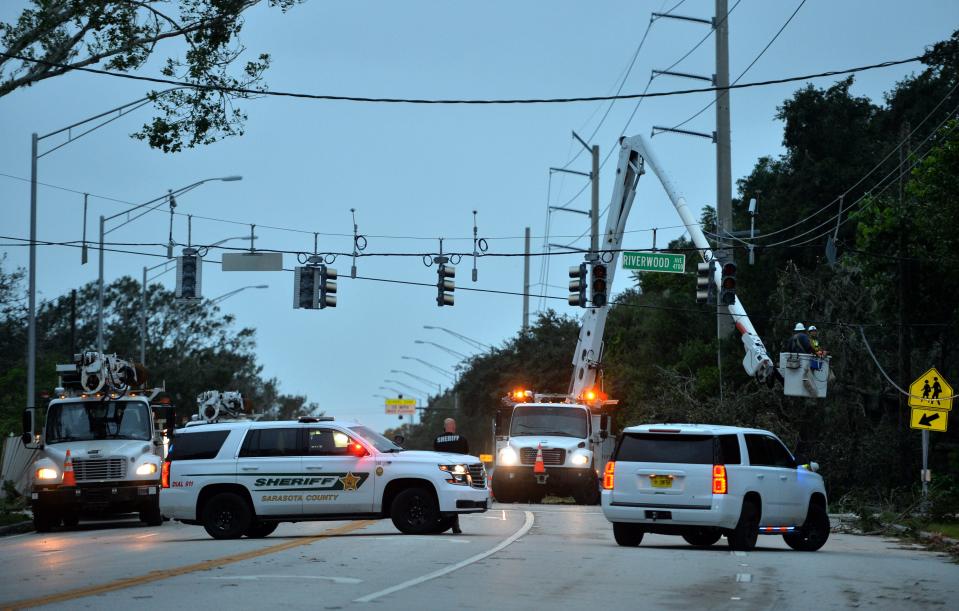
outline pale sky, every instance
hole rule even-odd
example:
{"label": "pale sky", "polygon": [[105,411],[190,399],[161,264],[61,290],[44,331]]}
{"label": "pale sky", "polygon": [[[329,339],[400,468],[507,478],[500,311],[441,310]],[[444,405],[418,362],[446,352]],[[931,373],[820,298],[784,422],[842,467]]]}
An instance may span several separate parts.
{"label": "pale sky", "polygon": [[[206,185],[178,199],[178,211],[257,225],[259,248],[309,251],[312,235],[267,229],[263,225],[334,234],[351,234],[350,207],[369,242],[368,252],[435,252],[441,235],[448,250],[471,251],[472,210],[478,210],[479,235],[489,240],[490,252],[522,252],[524,227],[532,227],[534,252],[542,249],[546,219],[548,167],[563,165],[577,149],[569,131],[589,137],[607,108],[605,103],[516,106],[398,106],[264,98],[239,103],[249,116],[244,136],[174,155],[164,155],[127,136],[151,116],[146,107],[40,160],[39,181],[137,204],[203,178],[239,174],[244,181]],[[613,93],[654,11],[666,10],[674,1],[536,2],[363,1],[332,3],[311,0],[285,15],[262,6],[248,12],[242,38],[250,53],[269,52],[274,61],[265,81],[272,89],[326,94],[401,97],[554,97]],[[339,259],[339,306],[322,311],[292,310],[292,273],[228,273],[209,263],[203,270],[203,294],[212,298],[244,285],[269,284],[269,290],[247,291],[222,303],[240,325],[256,327],[259,360],[266,376],[279,377],[282,392],[305,394],[333,416],[357,418],[380,429],[399,423],[373,395],[388,377],[426,386],[390,369],[403,369],[444,384],[447,378],[401,356],[411,355],[450,369],[457,359],[416,339],[429,340],[469,354],[470,346],[443,332],[423,330],[423,325],[443,326],[495,346],[516,333],[521,323],[521,297],[457,291],[455,307],[437,308],[434,289],[349,279],[350,260]],[[959,22],[959,4],[951,0],[871,1],[810,0],[743,81],[754,81],[895,60],[921,54],[925,46],[947,38]],[[0,99],[0,173],[29,178],[30,132],[44,133],[143,96],[150,88],[132,81],[80,73],[49,80]],[[733,181],[748,173],[759,156],[781,153],[782,126],[773,119],[777,105],[802,85],[793,83],[732,93]],[[715,204],[715,150],[709,140],[664,134],[651,143],[693,208]],[[748,65],[798,5],[796,1],[742,0],[729,19],[731,78]],[[604,156],[622,132],[648,135],[652,126],[677,124],[708,102],[712,93],[646,100],[626,128],[635,101],[616,102],[594,139]],[[653,69],[664,69],[706,34],[706,25],[658,19],[622,91],[641,93]],[[82,267],[77,249],[41,246],[37,252],[40,298],[51,299],[96,277],[95,258]],[[38,237],[43,240],[76,240],[81,238],[82,196],[40,186]],[[649,174],[642,179],[627,230],[674,226],[680,223],[657,181]],[[477,283],[470,280],[471,259],[457,266],[457,286],[521,291],[521,258],[482,258]],[[29,236],[29,190],[26,182],[1,176],[2,235],[24,238]],[[360,259],[359,275],[433,283],[436,272],[414,257]],[[899,80],[922,67],[914,64],[857,74],[853,92],[877,100]],[[153,214],[112,234],[115,241],[165,242],[168,215]],[[108,253],[105,277],[135,276],[161,259]],[[250,231],[242,225],[194,220],[194,242],[208,243]],[[567,242],[587,229],[586,216],[558,213],[551,222],[552,242]],[[714,72],[712,37],[674,70],[710,75]],[[547,294],[565,297],[566,268],[582,259],[572,255],[552,259]],[[555,176],[550,194],[552,205],[564,204],[583,184],[580,178]],[[91,197],[88,237],[95,240],[97,215],[117,213],[123,205]],[[714,2],[687,0],[675,13],[711,18]],[[351,251],[350,237],[320,236],[320,250]],[[651,92],[700,86],[699,82],[660,77]],[[10,22],[27,3],[9,0],[0,4],[0,20]],[[712,108],[685,127],[707,133],[715,128]],[[633,232],[623,245],[632,248],[651,247],[651,233]],[[160,60],[178,49],[168,44],[141,73],[158,77]],[[27,265],[27,248],[7,247],[8,265]],[[601,206],[608,204],[611,162],[601,175]],[[186,241],[186,220],[176,218],[175,240]],[[677,229],[659,231],[659,246],[681,234]],[[562,313],[580,314],[560,300],[547,303]],[[628,274],[618,274],[613,292],[628,288]],[[588,156],[582,156],[569,167],[588,172]],[[588,208],[588,188],[571,206]],[[532,282],[540,282],[540,260],[533,259]],[[285,267],[296,266],[295,257],[286,255]],[[162,277],[172,289],[173,273]],[[819,79],[823,88],[837,79]]]}

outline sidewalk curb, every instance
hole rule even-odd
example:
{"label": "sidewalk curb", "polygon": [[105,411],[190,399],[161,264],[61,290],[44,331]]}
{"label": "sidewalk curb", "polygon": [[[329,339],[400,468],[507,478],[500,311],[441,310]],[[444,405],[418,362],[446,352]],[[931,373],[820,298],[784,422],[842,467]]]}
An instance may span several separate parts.
{"label": "sidewalk curb", "polygon": [[0,536],[4,536],[9,535],[32,531],[34,530],[32,520],[29,519],[21,522],[2,526],[0,526]]}

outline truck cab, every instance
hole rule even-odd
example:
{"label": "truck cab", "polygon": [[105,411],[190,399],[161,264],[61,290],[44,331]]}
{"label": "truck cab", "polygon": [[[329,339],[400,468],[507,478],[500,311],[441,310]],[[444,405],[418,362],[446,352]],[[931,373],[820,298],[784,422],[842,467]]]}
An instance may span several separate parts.
{"label": "truck cab", "polygon": [[496,446],[492,487],[495,497],[499,502],[540,501],[546,495],[571,496],[580,504],[595,504],[599,502],[599,470],[612,453],[613,441],[609,434],[609,418],[602,405],[562,401],[557,397],[528,394],[524,391],[512,393],[498,412],[494,426]]}
{"label": "truck cab", "polygon": [[171,413],[169,406],[154,402],[161,389],[119,389],[109,384],[102,385],[94,392],[87,392],[80,381],[83,376],[82,364],[58,365],[61,385],[47,407],[43,426],[35,431],[33,414],[28,411],[24,418],[24,443],[38,452],[38,459],[32,464],[30,500],[37,532],[46,532],[62,524],[68,528],[78,525],[81,514],[138,513],[142,522],[156,526],[162,523],[159,505],[160,466],[165,452],[163,428]]}

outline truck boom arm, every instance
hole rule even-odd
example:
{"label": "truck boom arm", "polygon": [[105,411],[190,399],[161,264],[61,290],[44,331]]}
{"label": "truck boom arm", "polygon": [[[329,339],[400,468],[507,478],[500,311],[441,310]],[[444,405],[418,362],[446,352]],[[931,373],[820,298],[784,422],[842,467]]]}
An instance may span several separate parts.
{"label": "truck boom arm", "polygon": [[[606,229],[601,241],[602,259],[607,265],[608,287],[612,287],[626,223],[635,195],[639,179],[648,164],[659,179],[670,200],[676,209],[692,240],[706,263],[715,257],[698,221],[689,209],[684,198],[679,194],[642,136],[620,139],[621,147],[612,197],[607,216]],[[577,398],[586,389],[593,386],[601,363],[603,342],[608,307],[592,307],[584,314],[573,360],[573,372],[568,394]],[[748,374],[764,382],[775,370],[774,365],[738,297],[728,309],[742,340],[746,352],[742,365]],[[721,266],[716,266],[713,282],[718,286],[721,279]]]}

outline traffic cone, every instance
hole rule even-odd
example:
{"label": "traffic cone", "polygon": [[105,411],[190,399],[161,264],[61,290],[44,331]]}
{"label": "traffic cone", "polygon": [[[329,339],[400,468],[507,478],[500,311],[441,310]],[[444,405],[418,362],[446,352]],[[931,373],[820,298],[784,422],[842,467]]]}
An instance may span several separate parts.
{"label": "traffic cone", "polygon": [[533,470],[534,474],[543,474],[546,472],[543,457],[542,448],[540,443],[538,447]]}
{"label": "traffic cone", "polygon": [[74,487],[76,486],[76,481],[73,469],[71,454],[69,448],[66,452],[63,468],[63,476],[62,485]]}

